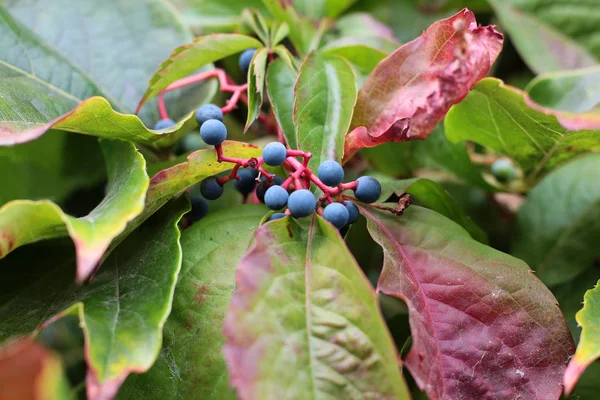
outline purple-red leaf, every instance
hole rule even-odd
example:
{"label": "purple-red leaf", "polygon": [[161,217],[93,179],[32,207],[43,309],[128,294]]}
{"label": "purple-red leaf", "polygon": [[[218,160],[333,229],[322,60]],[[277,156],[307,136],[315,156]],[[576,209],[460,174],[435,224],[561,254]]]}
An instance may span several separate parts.
{"label": "purple-red leaf", "polygon": [[558,399],[562,390],[561,384],[566,362],[574,349],[570,333],[553,295],[535,276],[524,262],[473,240],[464,229],[448,219],[430,210],[412,206],[400,217],[366,206],[361,206],[361,213],[367,218],[370,235],[384,248],[384,267],[378,283],[378,291],[404,300],[409,308],[409,318],[413,340],[411,349],[404,363],[418,384],[433,399],[510,399],[547,400]]}
{"label": "purple-red leaf", "polygon": [[450,107],[463,99],[474,84],[485,76],[502,48],[503,36],[492,26],[481,27],[477,25],[474,14],[465,8],[454,16],[434,23],[418,38],[402,46],[378,65],[369,76],[359,93],[352,123],[352,131],[346,136],[345,157],[350,157],[361,148],[373,147],[385,142],[398,142],[417,139],[426,139],[438,122],[442,120]]}

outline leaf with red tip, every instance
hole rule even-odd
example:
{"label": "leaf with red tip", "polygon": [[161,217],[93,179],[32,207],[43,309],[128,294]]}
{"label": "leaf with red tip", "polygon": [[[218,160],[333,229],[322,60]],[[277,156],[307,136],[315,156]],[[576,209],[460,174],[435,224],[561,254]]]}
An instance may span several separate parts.
{"label": "leaf with red tip", "polygon": [[434,23],[418,38],[402,46],[380,63],[369,76],[359,92],[350,133],[346,136],[345,158],[350,157],[361,148],[373,147],[385,142],[398,142],[417,139],[425,139],[443,118],[451,106],[459,102],[465,97],[472,86],[486,75],[502,48],[503,36],[491,26],[481,27],[477,25],[473,13],[465,9],[452,17]]}
{"label": "leaf with red tip", "polygon": [[214,34],[196,38],[193,42],[179,47],[174,50],[167,60],[160,65],[159,69],[150,80],[149,85],[138,105],[136,112],[138,112],[146,102],[158,94],[170,84],[181,78],[183,78],[197,70],[203,66],[250,48],[258,48],[263,46],[258,40],[248,36],[237,34]]}
{"label": "leaf with red tip", "polygon": [[595,287],[587,291],[584,296],[583,308],[576,314],[576,319],[579,325],[582,329],[581,337],[575,354],[569,363],[564,375],[564,380],[565,392],[568,396],[572,391],[585,369],[594,361],[600,357],[600,280]]}
{"label": "leaf with red tip", "polygon": [[72,398],[68,381],[58,356],[40,344],[28,338],[13,342],[0,349],[0,399],[7,400],[17,399],[22,400],[62,400]]}
{"label": "leaf with red tip", "polygon": [[560,72],[539,76],[530,83],[526,89],[529,95],[525,99],[528,105],[548,115],[556,116],[561,125],[569,130],[576,131],[589,129],[600,130],[600,66],[590,68]]}
{"label": "leaf with red tip", "polygon": [[534,182],[543,175],[559,165],[579,155],[600,150],[600,131],[583,131],[571,133],[561,126],[554,116],[548,116],[526,105],[526,93],[519,89],[508,85],[496,78],[485,78],[474,87],[464,101],[454,106],[447,115],[444,123],[447,138],[451,141],[472,141],[506,155],[519,164],[529,182]]}
{"label": "leaf with red tip", "polygon": [[[186,198],[179,198],[165,206],[115,249],[89,285],[82,286],[75,283],[72,278],[73,263],[72,246],[68,241],[43,242],[16,251],[3,260],[0,270],[0,292],[12,294],[0,301],[0,341],[12,336],[26,335],[38,331],[59,318],[72,315],[78,318],[85,337],[85,358],[88,366],[86,380],[87,398],[91,400],[108,400],[114,398],[119,387],[129,374],[146,372],[156,360],[162,344],[162,329],[170,311],[182,257],[179,241],[180,232],[177,224],[182,215],[190,208]],[[45,263],[39,263],[39,254],[44,254]]]}
{"label": "leaf with red tip", "polygon": [[19,246],[45,239],[60,237],[70,235],[75,245],[77,260],[77,280],[82,283],[95,268],[113,239],[124,231],[127,223],[140,214],[144,208],[144,201],[149,182],[145,169],[145,160],[132,143],[120,141],[102,140],[101,145],[107,165],[109,182],[105,199],[85,217],[77,218],[65,214],[58,205],[48,200],[35,201],[23,200],[14,200],[0,208],[0,259]]}
{"label": "leaf with red tip", "polygon": [[473,240],[465,230],[450,220],[430,210],[414,206],[409,207],[401,217],[367,206],[359,205],[361,213],[367,218],[369,231],[374,240],[384,249],[384,266],[378,284],[378,291],[401,299],[407,303],[413,343],[404,363],[420,387],[426,391],[431,399],[534,399],[545,400],[558,399],[562,390],[561,382],[566,363],[574,348],[569,330],[552,294],[535,276],[525,263]]}
{"label": "leaf with red tip", "polygon": [[266,400],[285,398],[304,399],[330,398],[334,399],[371,398],[397,400],[410,398],[401,376],[397,354],[379,310],[375,293],[334,227],[316,215],[310,219],[298,220],[287,218],[267,223],[258,229],[254,246],[239,263],[237,274],[237,286],[225,322],[225,355],[232,383],[240,399],[247,400],[259,399]]}

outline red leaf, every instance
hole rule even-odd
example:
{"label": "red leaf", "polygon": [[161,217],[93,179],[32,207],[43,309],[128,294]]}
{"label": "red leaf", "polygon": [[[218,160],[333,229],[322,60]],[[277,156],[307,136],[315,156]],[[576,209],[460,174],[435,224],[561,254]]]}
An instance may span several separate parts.
{"label": "red leaf", "polygon": [[23,400],[48,400],[58,398],[60,390],[59,379],[64,379],[62,368],[59,358],[54,353],[30,338],[24,338],[9,343],[0,350],[0,400],[10,400],[14,399]]}
{"label": "red leaf", "polygon": [[370,235],[384,248],[384,266],[378,284],[378,291],[402,299],[408,306],[413,345],[404,363],[420,387],[425,390],[431,399],[512,399],[545,400],[558,399],[562,390],[561,382],[566,363],[574,348],[569,330],[552,294],[534,275],[524,262],[474,241],[463,229],[448,219],[430,210],[412,206],[400,217],[366,206],[360,209],[367,219]]}
{"label": "red leaf", "polygon": [[503,35],[495,30],[494,26],[481,27],[477,25],[474,14],[465,9],[452,17],[434,23],[418,38],[402,46],[380,63],[372,72],[359,92],[352,124],[353,130],[346,136],[345,149],[345,158],[350,157],[361,148],[373,147],[385,142],[398,142],[426,138],[444,117],[450,107],[463,99],[474,84],[485,76],[502,48]]}

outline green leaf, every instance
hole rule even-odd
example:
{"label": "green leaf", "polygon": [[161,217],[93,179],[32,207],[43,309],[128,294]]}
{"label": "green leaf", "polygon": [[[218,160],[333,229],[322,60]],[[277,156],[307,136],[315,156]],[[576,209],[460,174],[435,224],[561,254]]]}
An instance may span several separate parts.
{"label": "green leaf", "polygon": [[10,343],[0,350],[0,385],[3,399],[44,400],[65,400],[74,398],[71,393],[69,384],[59,357],[42,345],[27,338]]}
{"label": "green leaf", "polygon": [[384,201],[394,194],[400,196],[405,193],[409,194],[421,205],[437,212],[452,220],[463,227],[474,239],[485,244],[488,242],[486,233],[469,218],[454,198],[438,183],[429,179],[417,178],[403,180],[379,179],[382,186],[382,194],[379,200]]}
{"label": "green leaf", "polygon": [[[179,22],[171,8],[157,0],[110,0],[102,4],[101,13],[97,2],[89,0],[81,1],[76,8],[67,0],[58,0],[50,4],[43,1],[12,0],[3,3],[0,19],[0,33],[4,40],[0,44],[0,74],[5,85],[0,88],[0,132],[39,128],[71,110],[82,100],[92,96],[105,96],[118,112],[133,112],[157,64],[167,57],[172,48],[191,40],[191,35]],[[169,98],[170,110],[179,117],[189,113],[190,108],[197,106],[214,88],[214,82],[203,85],[189,96]],[[150,107],[142,111],[143,122],[151,124],[159,118],[157,107]],[[95,49],[89,53],[81,49]],[[123,54],[135,54],[125,58]]]}
{"label": "green leaf", "polygon": [[265,82],[267,59],[269,51],[265,48],[261,48],[255,53],[248,72],[248,110],[247,119],[244,131],[247,131],[250,126],[259,116],[263,102],[264,86]]}
{"label": "green leaf", "polygon": [[77,218],[66,215],[56,204],[46,200],[37,201],[17,200],[8,203],[0,209],[0,257],[3,257],[16,248],[23,245],[41,240],[69,235],[75,244],[77,256],[77,280],[82,283],[91,273],[114,238],[124,230],[127,223],[141,213],[144,208],[144,200],[149,182],[145,169],[145,160],[136,150],[134,145],[126,142],[104,140],[100,143],[105,156],[109,180],[106,198],[85,217]]}
{"label": "green leaf", "polygon": [[[538,74],[570,69],[586,67],[595,65],[598,61],[585,47],[581,45],[579,40],[573,40],[539,18],[541,12],[537,9],[530,14],[520,11],[511,6],[511,1],[499,0],[490,0],[498,16],[511,35],[512,40],[524,60],[531,69]],[[571,8],[573,3],[560,8],[560,14]],[[540,0],[549,4],[557,1]],[[530,3],[541,2],[537,0],[529,0]]]}
{"label": "green leaf", "polygon": [[249,26],[262,42],[268,45],[269,48],[270,33],[267,23],[261,13],[256,10],[250,9],[245,9],[242,15],[244,22]]}
{"label": "green leaf", "polygon": [[513,240],[511,253],[524,260],[536,271],[536,275],[545,283],[550,286],[569,281],[592,265],[598,253],[597,245],[600,238],[600,185],[598,185],[598,172],[600,168],[600,154],[591,154],[575,160],[552,172],[538,185],[531,191],[517,214],[517,229]]}
{"label": "green leaf", "polygon": [[342,38],[328,43],[328,44],[321,49],[321,54],[326,55],[337,55],[343,57],[359,69],[362,73],[369,74],[376,66],[380,62],[390,53],[373,47],[372,47],[370,43],[352,38]]}
{"label": "green leaf", "polygon": [[[86,360],[88,365],[87,392],[89,400],[112,398],[127,375],[133,372],[140,373],[149,369],[159,355],[162,339],[162,328],[171,310],[174,289],[181,264],[181,252],[177,224],[182,214],[189,208],[187,199],[183,198],[164,208],[129,237],[108,258],[90,285],[81,286],[74,283],[72,277],[73,256],[71,243],[45,242],[18,250],[2,261],[0,287],[3,295],[0,299],[0,335],[3,340],[8,336],[27,334],[42,327],[53,319],[68,315],[78,316],[85,336],[86,344]],[[39,263],[39,253],[44,254],[45,263]]]}
{"label": "green leaf", "polygon": [[526,89],[529,94],[531,99],[542,106],[559,110],[579,113],[588,111],[600,105],[600,65],[592,68],[582,69],[574,71],[564,71],[540,76],[535,79],[528,85]]}
{"label": "green leaf", "polygon": [[59,203],[64,201],[72,192],[82,188],[89,188],[99,184],[105,177],[104,159],[96,138],[58,131],[54,131],[50,134],[28,143],[10,147],[0,147],[0,171],[11,171],[2,180],[2,190],[0,190],[0,206],[14,199],[47,199]]}
{"label": "green leaf", "polygon": [[509,0],[505,3],[512,5],[516,11],[520,10],[526,13],[533,14],[541,21],[568,36],[581,46],[585,48],[598,59],[600,60],[600,41],[598,41],[598,36],[600,24],[600,15],[595,0]]}
{"label": "green leaf", "polygon": [[593,289],[587,291],[584,297],[583,308],[577,313],[576,317],[578,324],[582,329],[582,335],[575,354],[571,360],[565,374],[564,378],[565,392],[567,395],[572,391],[580,376],[591,363],[600,357],[600,280]]}
{"label": "green leaf", "polygon": [[470,140],[492,149],[511,158],[519,164],[527,176],[527,180],[532,184],[541,175],[549,171],[558,165],[580,154],[600,150],[600,131],[569,132],[559,124],[556,118],[533,109],[526,105],[523,92],[494,78],[486,78],[477,84],[465,99],[450,110],[445,120],[446,135],[450,141]]}
{"label": "green leaf", "polygon": [[163,349],[155,365],[145,374],[128,378],[119,394],[119,398],[130,399],[164,400],[166,393],[171,398],[190,398],[222,400],[237,398],[235,392],[230,386],[222,350],[225,340],[223,333],[223,324],[228,306],[235,289],[235,271],[239,261],[247,249],[260,221],[268,211],[263,205],[241,205],[210,214],[184,231],[181,241],[183,252],[183,263],[173,302],[173,309],[164,329],[164,342]]}
{"label": "green leaf", "polygon": [[325,17],[334,18],[343,12],[358,0],[294,0],[293,3],[294,7],[302,14],[312,19],[320,19]]}
{"label": "green leaf", "polygon": [[400,374],[399,359],[377,305],[377,299],[368,281],[361,271],[335,228],[317,215],[310,219],[298,220],[287,218],[267,223],[257,230],[254,247],[246,254],[240,263],[237,274],[237,286],[225,323],[225,356],[233,385],[241,398],[277,399],[283,396],[298,399],[337,398],[354,398],[409,399],[409,394]]}
{"label": "green leaf", "polygon": [[356,79],[352,68],[347,61],[337,56],[322,56],[312,52],[302,64],[296,84],[293,119],[298,131],[298,146],[301,150],[311,152],[313,156],[310,161],[309,166],[315,171],[323,160],[335,160],[340,162],[344,154],[344,140],[352,119],[353,110],[357,97]]}
{"label": "green leaf", "polygon": [[[180,163],[156,173],[150,180],[143,212],[130,222],[125,230],[115,242],[119,242],[172,198],[187,188],[209,177],[233,168],[233,164],[226,162],[218,163],[215,150],[211,148],[190,153],[186,162]],[[256,158],[262,154],[262,149],[251,144],[231,141],[225,141],[222,145],[224,154],[230,157],[243,158]]]}
{"label": "green leaf", "polygon": [[[11,145],[34,140],[51,129],[91,135],[103,138],[128,140],[157,147],[169,146],[177,141],[185,134],[197,126],[193,111],[186,116],[174,126],[158,131],[148,129],[136,115],[122,114],[113,110],[109,102],[101,97],[93,97],[74,105],[74,109],[68,109],[65,114],[56,116],[52,121],[48,122],[49,115],[35,111],[24,115],[16,105],[27,107],[24,103],[37,103],[40,98],[51,103],[57,100],[52,96],[46,96],[43,89],[38,86],[30,86],[27,80],[23,80],[22,76],[14,75],[10,79],[15,78],[17,83],[13,93],[19,97],[9,98],[5,108],[0,104],[0,112],[5,112],[0,121],[0,145]],[[0,64],[0,78],[2,74],[2,64]]]}
{"label": "green leaf", "polygon": [[180,11],[182,19],[186,24],[203,32],[231,32],[236,30],[241,22],[242,11],[247,8],[258,9],[259,13],[265,11],[261,0],[229,0],[225,1],[203,0],[174,0],[173,3]]}
{"label": "green leaf", "polygon": [[281,59],[277,59],[269,64],[267,76],[267,85],[269,98],[274,114],[287,142],[288,146],[292,149],[298,149],[298,144],[297,129],[293,121],[294,99],[294,87],[297,77],[297,73]]}
{"label": "green leaf", "polygon": [[203,66],[250,48],[257,48],[262,47],[262,44],[254,38],[237,34],[214,34],[214,35],[198,37],[193,42],[176,48],[171,54],[166,61],[162,62],[158,70],[150,80],[149,85],[140,102],[137,107],[138,110],[150,99],[157,95],[170,84],[177,80],[186,76]]}
{"label": "green leaf", "polygon": [[313,25],[311,21],[307,19],[298,16],[293,6],[289,3],[278,0],[262,0],[264,6],[271,14],[277,20],[285,22],[288,26],[290,40],[299,54],[302,55],[308,54],[314,46],[315,39],[320,38],[317,30]]}
{"label": "green leaf", "polygon": [[592,129],[600,129],[600,66],[572,71],[565,71],[542,75],[530,82],[526,89],[530,97],[525,99],[529,105],[547,114],[555,115],[560,123],[566,128],[571,130]]}
{"label": "green leaf", "polygon": [[413,344],[404,362],[419,387],[427,392],[430,398],[449,399],[488,396],[495,398],[531,398],[531,387],[536,388],[535,399],[557,399],[562,389],[561,382],[566,363],[574,347],[568,328],[552,294],[535,276],[523,261],[486,246],[472,239],[461,226],[433,211],[412,205],[400,216],[358,203],[361,213],[366,217],[371,236],[384,249],[384,265],[378,283],[378,292],[399,298],[407,304]]}

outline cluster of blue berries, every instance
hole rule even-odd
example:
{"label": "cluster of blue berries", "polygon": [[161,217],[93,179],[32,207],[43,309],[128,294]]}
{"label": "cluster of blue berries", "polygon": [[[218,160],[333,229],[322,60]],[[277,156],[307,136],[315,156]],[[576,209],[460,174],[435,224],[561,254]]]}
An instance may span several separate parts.
{"label": "cluster of blue berries", "polygon": [[[353,190],[356,198],[362,202],[373,203],[381,196],[381,187],[377,179],[367,176],[361,177],[354,182],[343,184],[344,170],[339,163],[329,160],[320,164],[316,176],[307,166],[310,154],[299,151],[288,150],[282,143],[274,142],[265,145],[260,159],[243,160],[224,157],[221,145],[227,138],[227,129],[223,122],[223,110],[214,104],[205,104],[198,109],[195,116],[200,128],[200,138],[195,134],[192,141],[197,144],[199,138],[204,144],[215,146],[220,161],[236,162],[233,172],[225,177],[210,177],[201,182],[199,189],[202,196],[192,196],[192,209],[187,218],[191,224],[205,215],[208,209],[207,200],[215,200],[221,197],[224,192],[223,184],[231,180],[235,180],[235,188],[246,197],[254,193],[257,199],[271,209],[278,212],[269,216],[269,221],[279,219],[289,215],[295,218],[308,217],[316,211],[326,220],[340,229],[353,223],[359,218],[358,207],[350,201],[342,199],[342,191]],[[239,65],[244,75],[248,73],[256,49],[252,49],[244,51],[239,59]],[[272,167],[283,167],[292,173],[287,180],[263,170],[263,164]],[[155,124],[155,129],[159,130],[174,126],[175,122],[170,119],[162,119]],[[309,189],[312,182],[325,193],[319,200]],[[303,157],[304,163],[299,163],[296,157]],[[281,211],[287,207],[287,211]]]}

